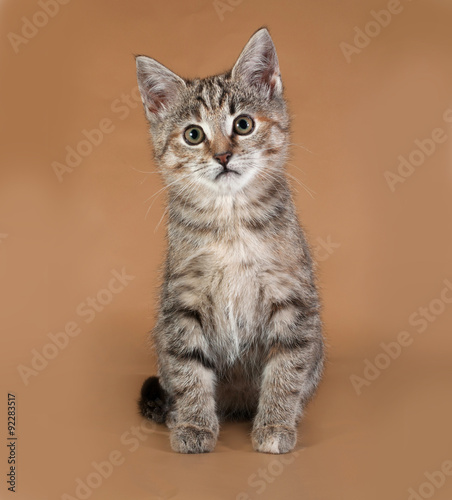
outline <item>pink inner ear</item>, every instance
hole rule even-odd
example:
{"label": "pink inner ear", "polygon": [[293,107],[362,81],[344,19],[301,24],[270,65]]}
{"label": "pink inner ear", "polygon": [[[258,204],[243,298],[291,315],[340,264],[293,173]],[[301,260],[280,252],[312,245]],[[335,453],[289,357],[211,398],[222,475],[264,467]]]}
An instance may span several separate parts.
{"label": "pink inner ear", "polygon": [[263,72],[262,72],[260,80],[261,82],[269,87],[271,93],[272,95],[274,91],[279,77],[279,72],[277,68],[275,72],[275,68],[268,68],[268,69]]}
{"label": "pink inner ear", "polygon": [[146,101],[147,105],[147,109],[152,113],[157,113],[162,110],[170,99],[172,94],[170,88],[166,89],[167,93],[160,89],[153,91],[151,87],[148,91]]}
{"label": "pink inner ear", "polygon": [[150,100],[149,98],[147,107],[150,113],[156,113],[161,110],[164,106],[166,99],[162,96],[155,95]]}
{"label": "pink inner ear", "polygon": [[263,56],[263,60],[266,62],[265,69],[261,70],[260,82],[266,84],[270,89],[272,94],[277,84],[277,79],[279,76],[279,69],[277,63],[276,64],[273,56],[273,52],[267,51]]}
{"label": "pink inner ear", "polygon": [[274,72],[270,80],[270,87],[272,94],[274,90],[277,84],[277,83],[279,76],[280,75],[275,72]]}

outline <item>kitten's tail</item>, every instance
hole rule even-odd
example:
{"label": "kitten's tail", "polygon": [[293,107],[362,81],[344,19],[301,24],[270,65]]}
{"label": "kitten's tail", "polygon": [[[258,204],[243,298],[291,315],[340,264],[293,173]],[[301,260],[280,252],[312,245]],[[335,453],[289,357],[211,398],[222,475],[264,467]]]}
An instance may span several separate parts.
{"label": "kitten's tail", "polygon": [[154,421],[158,423],[164,423],[169,410],[169,403],[167,395],[159,383],[159,377],[153,376],[145,380],[141,389],[141,396],[138,402],[138,407],[141,414],[146,418]]}

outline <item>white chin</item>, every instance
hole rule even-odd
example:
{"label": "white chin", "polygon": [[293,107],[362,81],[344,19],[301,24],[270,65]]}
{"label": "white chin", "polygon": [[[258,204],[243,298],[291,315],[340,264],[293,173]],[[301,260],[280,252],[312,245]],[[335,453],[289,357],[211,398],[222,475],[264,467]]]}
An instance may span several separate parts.
{"label": "white chin", "polygon": [[217,174],[215,177],[207,178],[201,175],[200,179],[201,183],[212,189],[218,193],[227,194],[232,194],[241,190],[248,184],[257,172],[251,168],[245,169],[239,173],[235,172],[226,172],[220,175]]}
{"label": "white chin", "polygon": [[214,182],[221,191],[225,191],[229,192],[238,191],[246,186],[252,179],[255,175],[258,169],[252,168],[248,168],[245,166],[240,167],[240,165],[232,165],[229,167],[237,172],[227,172],[223,174],[216,178]]}
{"label": "white chin", "polygon": [[213,182],[215,186],[218,191],[223,192],[231,193],[237,191],[243,187],[246,182],[243,175],[238,174],[233,172],[227,172],[216,178]]}

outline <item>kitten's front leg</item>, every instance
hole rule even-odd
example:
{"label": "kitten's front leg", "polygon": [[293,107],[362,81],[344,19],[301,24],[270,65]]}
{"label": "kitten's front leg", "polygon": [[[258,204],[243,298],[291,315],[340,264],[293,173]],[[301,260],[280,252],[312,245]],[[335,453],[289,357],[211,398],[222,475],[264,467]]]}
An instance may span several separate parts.
{"label": "kitten's front leg", "polygon": [[[200,453],[213,451],[216,444],[219,429],[219,425],[215,407],[215,375],[213,367],[201,347],[193,347],[193,339],[203,335],[201,331],[196,332],[197,325],[187,330],[182,329],[179,323],[177,337],[168,343],[159,354],[160,370],[162,385],[169,395],[172,401],[172,408],[167,420],[167,425],[171,430],[170,441],[173,450],[182,453]],[[174,323],[172,327],[174,333]]]}
{"label": "kitten's front leg", "polygon": [[315,307],[311,310],[299,309],[295,304],[280,307],[270,323],[269,346],[269,354],[262,376],[258,410],[253,423],[252,440],[255,451],[270,453],[287,453],[293,449],[297,440],[297,424],[301,417],[304,407],[316,389],[321,377],[323,365],[323,344],[320,317]]}

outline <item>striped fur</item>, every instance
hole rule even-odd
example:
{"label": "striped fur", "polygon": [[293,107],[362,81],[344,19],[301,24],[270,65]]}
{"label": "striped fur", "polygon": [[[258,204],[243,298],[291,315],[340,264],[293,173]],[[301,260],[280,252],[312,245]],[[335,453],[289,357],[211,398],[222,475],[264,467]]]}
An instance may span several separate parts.
{"label": "striped fur", "polygon": [[[220,421],[225,418],[253,418],[252,443],[257,452],[286,453],[296,444],[296,429],[304,408],[320,381],[323,363],[323,347],[319,303],[309,250],[297,217],[284,169],[289,143],[289,117],[285,103],[276,52],[268,31],[264,28],[253,34],[231,72],[203,79],[184,80],[154,60],[143,56],[137,58],[138,80],[154,146],[154,155],[167,188],[169,213],[168,230],[168,249],[159,315],[152,335],[158,355],[159,383],[154,376],[143,385],[140,409],[144,416],[160,422],[164,420],[171,430],[171,445],[176,452],[193,453],[213,451],[217,439]],[[189,124],[202,127],[206,138],[200,145],[190,145],[184,139],[184,133]],[[233,130],[234,119],[242,115],[251,116],[255,127],[249,135],[240,135]],[[220,175],[226,169],[213,156],[227,152],[231,155],[227,168],[235,171]]]}

